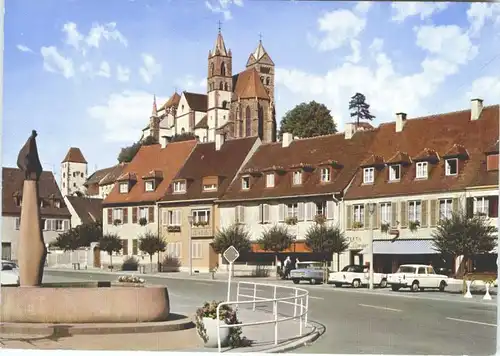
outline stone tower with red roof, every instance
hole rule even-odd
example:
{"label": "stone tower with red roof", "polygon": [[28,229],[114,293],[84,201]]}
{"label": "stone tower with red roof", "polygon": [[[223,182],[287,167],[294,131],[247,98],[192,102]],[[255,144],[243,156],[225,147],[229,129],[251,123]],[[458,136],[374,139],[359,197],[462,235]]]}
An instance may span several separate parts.
{"label": "stone tower with red roof", "polygon": [[79,148],[75,147],[71,147],[61,163],[61,183],[60,188],[63,196],[67,196],[75,194],[77,192],[85,193],[85,189],[84,185],[87,179],[88,167],[87,169],[88,164]]}

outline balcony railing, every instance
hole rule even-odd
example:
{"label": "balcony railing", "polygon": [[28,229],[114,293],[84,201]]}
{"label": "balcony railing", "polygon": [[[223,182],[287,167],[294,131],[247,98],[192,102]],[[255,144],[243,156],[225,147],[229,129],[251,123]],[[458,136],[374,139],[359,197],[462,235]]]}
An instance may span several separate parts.
{"label": "balcony railing", "polygon": [[206,225],[204,226],[193,226],[192,229],[192,236],[195,237],[209,237],[213,236],[213,230],[212,226]]}

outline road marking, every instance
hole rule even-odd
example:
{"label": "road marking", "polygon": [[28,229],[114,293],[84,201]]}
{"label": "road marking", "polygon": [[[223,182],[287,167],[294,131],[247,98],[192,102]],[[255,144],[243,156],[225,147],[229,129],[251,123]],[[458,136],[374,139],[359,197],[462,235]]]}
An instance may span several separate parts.
{"label": "road marking", "polygon": [[373,305],[359,304],[359,306],[368,307],[378,309],[392,311],[396,312],[400,312],[403,310],[397,309],[396,309],[385,307],[377,306]]}
{"label": "road marking", "polygon": [[318,297],[309,295],[309,298],[313,299],[324,300],[324,298],[322,297]]}
{"label": "road marking", "polygon": [[468,320],[464,319],[460,319],[447,317],[446,319],[454,321],[461,322],[469,323],[482,325],[495,327],[498,325],[494,324],[488,323],[476,321]]}

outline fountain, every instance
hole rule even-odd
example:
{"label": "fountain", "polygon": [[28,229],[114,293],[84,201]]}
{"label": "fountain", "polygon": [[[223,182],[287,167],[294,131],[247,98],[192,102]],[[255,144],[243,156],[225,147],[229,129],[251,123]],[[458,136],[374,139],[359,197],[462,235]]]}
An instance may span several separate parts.
{"label": "fountain", "polygon": [[25,174],[21,212],[20,237],[18,247],[18,260],[20,275],[20,287],[3,287],[0,291],[0,332],[7,332],[25,330],[31,326],[36,328],[42,325],[55,328],[63,322],[66,328],[83,329],[87,326],[99,333],[99,323],[108,330],[115,322],[117,327],[126,326],[137,331],[143,326],[159,331],[168,331],[174,323],[176,330],[190,327],[193,322],[186,317],[170,314],[169,296],[167,287],[142,285],[127,286],[122,283],[99,282],[42,284],[43,271],[47,252],[43,238],[41,226],[38,184],[42,171],[42,167],[39,160],[36,142],[37,132],[32,130],[32,134],[19,153],[17,165]]}

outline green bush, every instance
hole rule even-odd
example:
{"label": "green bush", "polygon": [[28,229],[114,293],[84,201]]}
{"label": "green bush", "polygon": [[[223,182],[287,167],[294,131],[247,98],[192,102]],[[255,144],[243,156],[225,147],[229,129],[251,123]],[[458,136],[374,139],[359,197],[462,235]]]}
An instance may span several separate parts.
{"label": "green bush", "polygon": [[136,258],[132,257],[129,257],[123,262],[122,267],[122,271],[136,271],[138,270],[139,262]]}

